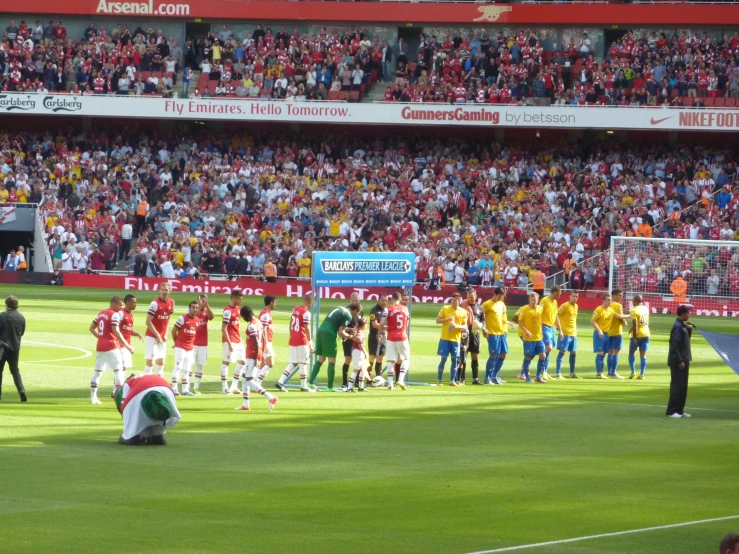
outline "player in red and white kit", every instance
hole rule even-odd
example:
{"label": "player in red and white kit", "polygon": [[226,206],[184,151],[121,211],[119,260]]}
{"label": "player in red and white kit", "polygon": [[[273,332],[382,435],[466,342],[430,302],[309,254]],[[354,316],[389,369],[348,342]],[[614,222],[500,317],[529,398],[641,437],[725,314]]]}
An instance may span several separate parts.
{"label": "player in red and white kit", "polygon": [[174,342],[174,366],[171,383],[175,396],[180,395],[177,389],[178,375],[182,385],[182,396],[197,396],[189,390],[189,378],[195,359],[194,344],[200,321],[199,317],[200,305],[199,301],[192,301],[188,307],[188,312],[176,320],[171,335]]}
{"label": "player in red and white kit", "polygon": [[306,392],[311,391],[307,387],[307,368],[309,363],[310,355],[314,350],[310,327],[311,321],[311,309],[313,302],[313,295],[309,293],[303,297],[303,305],[295,307],[291,315],[290,324],[289,346],[290,352],[290,362],[276,384],[277,391],[288,392],[284,385],[297,367],[300,373],[301,391]]}
{"label": "player in red and white kit", "polygon": [[240,314],[242,319],[247,322],[246,337],[246,366],[242,376],[242,387],[243,405],[234,409],[241,411],[250,411],[250,389],[264,396],[269,400],[269,411],[272,411],[279,399],[265,390],[256,380],[257,368],[257,364],[262,361],[264,349],[264,330],[260,320],[256,318],[252,309],[248,306],[243,306],[240,310]]}
{"label": "player in red and white kit", "polygon": [[401,295],[398,291],[392,294],[391,303],[388,307],[387,312],[387,340],[386,345],[387,375],[388,389],[393,390],[393,381],[396,363],[400,363],[400,368],[398,376],[398,385],[402,390],[406,390],[406,386],[404,381],[405,373],[403,363],[408,360],[409,355],[408,351],[407,330],[409,319],[409,313],[407,307],[401,304]]}
{"label": "player in red and white kit", "polygon": [[193,393],[199,395],[199,389],[203,373],[203,367],[207,364],[208,354],[208,322],[214,320],[214,313],[210,307],[207,295],[202,293],[199,297],[200,311],[198,316],[200,321],[194,342],[195,364],[196,369]]}
{"label": "player in red and white kit", "polygon": [[[224,308],[222,319],[222,362],[221,369],[222,393],[227,394],[239,394],[238,385],[244,370],[245,362],[244,346],[241,340],[239,326],[239,314],[243,295],[241,291],[236,289],[231,292],[229,305]],[[228,369],[231,362],[236,362],[236,368],[234,372],[232,386],[228,389]]]}
{"label": "player in red and white kit", "polygon": [[175,304],[173,299],[169,298],[171,291],[171,285],[167,282],[163,282],[159,287],[159,297],[152,301],[147,312],[145,340],[145,374],[150,374],[156,364],[156,375],[163,376],[166,353],[166,340],[170,316],[174,311]]}
{"label": "player in red and white kit", "polygon": [[354,392],[353,387],[355,382],[358,378],[358,392],[365,392],[365,380],[369,380],[370,376],[367,370],[368,365],[367,362],[368,355],[365,340],[365,333],[367,325],[367,319],[360,318],[354,335],[352,338],[352,362],[353,372],[348,380],[347,392]]}
{"label": "player in red and white kit", "polygon": [[273,366],[274,360],[274,352],[272,343],[273,339],[273,325],[272,312],[276,306],[276,297],[267,294],[264,298],[265,308],[260,312],[259,319],[262,324],[265,333],[264,340],[264,353],[263,351],[264,364],[258,373],[257,378],[259,385],[265,379],[268,373]]}
{"label": "player in red and white kit", "polygon": [[102,372],[108,369],[114,371],[114,387],[122,386],[124,381],[122,363],[119,348],[124,347],[133,353],[133,349],[125,340],[121,334],[119,328],[121,317],[120,311],[123,306],[123,299],[114,295],[111,299],[108,309],[101,311],[93,320],[90,327],[90,331],[97,340],[95,368],[91,380],[91,404],[102,404],[98,397],[98,388]]}
{"label": "player in red and white kit", "polygon": [[[134,323],[133,311],[137,308],[137,301],[135,295],[129,294],[124,297],[124,307],[121,311],[121,319],[119,327],[121,334],[126,342],[131,345],[132,336],[136,337],[142,341],[144,337],[133,329]],[[121,346],[120,351],[122,362],[123,378],[127,370],[132,370],[133,366],[131,351]]]}

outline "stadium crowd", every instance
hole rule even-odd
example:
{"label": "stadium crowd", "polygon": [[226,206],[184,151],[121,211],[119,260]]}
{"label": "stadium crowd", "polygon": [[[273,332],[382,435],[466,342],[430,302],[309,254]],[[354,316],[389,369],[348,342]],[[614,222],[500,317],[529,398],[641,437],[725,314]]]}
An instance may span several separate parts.
{"label": "stadium crowd", "polygon": [[[283,27],[276,34],[260,25],[248,36],[238,37],[226,26],[202,40],[187,38],[182,46],[172,37],[166,37],[161,30],[137,28],[132,30],[125,24],[119,24],[108,30],[104,24],[96,26],[92,21],[82,37],[69,37],[62,21],[27,23],[21,19],[19,26],[11,22],[0,45],[0,90],[14,92],[67,92],[75,94],[147,94],[170,95],[178,78],[183,79],[183,96],[225,96],[310,99],[327,100],[332,92],[356,99],[370,87],[374,76],[379,76],[383,43],[371,37],[362,29],[341,34],[336,29],[308,37],[294,29],[290,33]],[[193,84],[194,72],[200,70],[200,80]]]}
{"label": "stadium crowd", "polygon": [[617,144],[537,145],[522,146],[478,141],[414,137],[380,140],[346,134],[305,136],[298,143],[290,134],[254,136],[201,132],[191,135],[134,133],[127,135],[87,132],[21,133],[5,130],[0,133],[0,202],[40,202],[45,217],[49,247],[56,269],[84,272],[115,268],[119,260],[129,260],[136,275],[199,276],[206,274],[309,277],[312,250],[415,251],[418,256],[418,277],[432,288],[450,284],[526,286],[537,268],[547,275],[564,270],[575,288],[604,286],[607,264],[595,257],[607,247],[613,234],[739,240],[739,192],[735,154],[729,150],[661,144],[624,147]]}
{"label": "stadium crowd", "polygon": [[400,39],[392,45],[360,27],[352,31],[327,30],[308,36],[297,29],[276,31],[257,24],[251,34],[236,35],[225,25],[199,41],[189,37],[182,44],[151,27],[131,29],[120,23],[109,30],[92,22],[81,37],[69,37],[62,21],[28,23],[23,20],[9,24],[0,43],[0,90],[26,92],[67,92],[75,94],[173,94],[176,81],[181,78],[183,97],[241,97],[307,100],[358,100],[378,79],[393,83],[384,94],[385,101],[468,103],[504,103],[574,105],[598,104],[618,106],[641,105],[735,106],[739,95],[739,73],[735,59],[739,50],[739,30],[730,38],[687,32],[671,35],[630,31],[608,47],[604,61],[598,61],[596,48],[586,33],[570,39],[559,52],[545,51],[537,32],[523,29],[494,37],[472,31],[443,37],[422,35],[418,47],[411,48]]}
{"label": "stadium crowd", "polygon": [[585,32],[578,40],[571,38],[562,51],[545,52],[537,33],[519,30],[517,36],[501,33],[495,38],[470,32],[467,36],[422,36],[417,55],[411,62],[399,57],[394,83],[385,93],[385,101],[468,103],[511,103],[530,104],[581,105],[596,104],[616,106],[661,105],[683,106],[726,105],[726,101],[716,104],[715,97],[729,97],[732,107],[739,94],[739,71],[735,60],[739,49],[739,31],[729,41],[717,36],[684,32],[667,37],[664,33],[641,33],[636,37],[631,30],[609,47],[605,61],[597,62],[595,48]]}

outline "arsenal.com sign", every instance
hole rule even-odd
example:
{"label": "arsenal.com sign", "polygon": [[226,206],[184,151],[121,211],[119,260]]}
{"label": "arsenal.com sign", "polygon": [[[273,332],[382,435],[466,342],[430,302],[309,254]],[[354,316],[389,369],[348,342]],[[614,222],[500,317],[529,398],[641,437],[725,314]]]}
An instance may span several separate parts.
{"label": "arsenal.com sign", "polygon": [[167,99],[155,97],[125,97],[100,95],[34,94],[1,93],[0,98],[0,113],[23,113],[41,115],[73,115],[96,117],[282,122],[289,123],[319,123],[365,125],[391,125],[483,127],[495,126],[522,128],[731,131],[739,129],[739,109],[648,108],[610,107],[540,107],[494,104],[433,104],[361,103],[292,101],[266,101],[232,98]]}

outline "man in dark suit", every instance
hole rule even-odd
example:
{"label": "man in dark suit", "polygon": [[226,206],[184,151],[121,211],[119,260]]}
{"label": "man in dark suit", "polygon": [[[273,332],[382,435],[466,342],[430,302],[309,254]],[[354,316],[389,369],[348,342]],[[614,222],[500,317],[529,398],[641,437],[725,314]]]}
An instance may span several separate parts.
{"label": "man in dark suit", "polygon": [[669,418],[690,418],[690,414],[684,412],[688,388],[689,365],[692,359],[690,340],[692,335],[693,325],[688,322],[690,317],[691,307],[686,305],[680,305],[677,310],[677,318],[670,333],[668,360],[671,374],[670,393],[666,414]]}
{"label": "man in dark suit", "polygon": [[21,339],[25,332],[25,320],[22,314],[18,310],[18,299],[14,296],[8,296],[5,300],[6,311],[0,314],[0,399],[2,392],[2,377],[6,363],[9,365],[10,372],[12,376],[17,390],[20,396],[21,402],[26,402],[27,398],[18,366],[19,355],[21,346]]}

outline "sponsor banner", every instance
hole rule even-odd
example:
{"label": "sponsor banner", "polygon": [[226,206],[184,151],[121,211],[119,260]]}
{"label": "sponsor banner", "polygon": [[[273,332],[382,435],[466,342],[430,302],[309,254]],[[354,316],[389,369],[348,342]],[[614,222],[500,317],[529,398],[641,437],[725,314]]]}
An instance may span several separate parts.
{"label": "sponsor banner", "polygon": [[[703,297],[691,299],[684,303],[693,307],[693,314],[697,316],[710,316],[733,317],[739,316],[739,299],[722,297]],[[666,296],[642,294],[644,304],[653,314],[675,314],[678,306],[683,303],[675,302],[672,296]],[[579,295],[578,306],[581,312],[594,310],[601,305],[601,292],[586,292]],[[560,303],[569,300],[569,294],[565,292],[560,299]],[[630,299],[624,304],[624,309],[628,311],[632,308]],[[632,295],[625,293],[626,298]]]}
{"label": "sponsor banner", "polygon": [[[235,289],[242,290],[246,296],[260,296],[269,295],[300,298],[313,289],[308,280],[280,280],[275,283],[268,283],[249,278],[238,279],[233,281],[219,280],[170,279],[88,274],[65,272],[63,283],[65,287],[99,288],[147,292],[156,291],[162,282],[170,282],[173,291],[186,293],[229,294]],[[739,299],[729,298],[701,298],[699,302],[694,299],[694,315],[701,316],[739,317]],[[383,293],[391,293],[400,289],[396,287],[363,287],[359,286],[333,287],[322,287],[322,298],[346,299],[355,291],[361,300],[374,301]],[[448,303],[451,295],[458,290],[448,286],[442,291],[430,291],[419,285],[413,287],[412,296],[414,302],[439,304]],[[652,313],[670,314],[675,313],[678,305],[671,297],[663,297],[656,295],[643,295],[644,303]],[[601,303],[601,292],[586,292],[580,294],[578,305],[581,312],[594,311]],[[526,295],[518,291],[510,291],[505,301],[510,307],[521,306],[527,303]],[[482,302],[492,297],[492,289],[477,288],[478,298]],[[567,293],[563,293],[560,302],[565,302],[570,298]],[[631,309],[629,302],[624,309]]]}
{"label": "sponsor banner", "polygon": [[325,2],[310,2],[291,3],[287,12],[285,3],[280,1],[232,1],[219,3],[217,13],[213,13],[213,4],[207,0],[167,1],[155,0],[127,1],[121,0],[28,0],[24,2],[5,2],[0,10],[5,13],[34,14],[73,14],[87,16],[135,16],[180,19],[207,18],[253,20],[282,20],[330,22],[340,21],[412,23],[475,23],[569,25],[588,24],[653,25],[656,20],[665,25],[685,25],[693,27],[704,25],[723,25],[738,20],[739,7],[728,3],[711,5],[709,10],[700,4],[672,4],[667,10],[662,4],[620,5],[616,4],[592,5],[585,9],[579,4],[517,4],[513,5],[440,2],[382,2],[347,3]]}
{"label": "sponsor banner", "polygon": [[[260,282],[256,279],[245,278],[232,281],[222,280],[165,279],[128,276],[94,275],[66,272],[64,276],[64,287],[102,288],[123,290],[156,291],[162,282],[170,282],[173,291],[186,293],[229,294],[235,289],[242,290],[245,296],[260,296],[269,295],[300,298],[313,289],[308,280],[286,280],[273,283]],[[346,287],[333,287],[327,286],[321,288],[322,298],[346,299],[355,291],[362,300],[375,301],[381,293],[393,293],[400,288],[350,286]],[[442,291],[430,291],[421,286],[415,286],[413,290],[413,302],[445,303],[456,290],[452,288]],[[486,298],[492,296],[492,291],[486,291]]]}
{"label": "sponsor banner", "polygon": [[2,207],[0,210],[0,225],[12,222],[16,220],[16,212],[15,207]]}
{"label": "sponsor banner", "polygon": [[390,252],[381,254],[352,252],[314,252],[313,257],[313,266],[314,272],[312,281],[314,286],[355,286],[407,287],[415,285],[415,255],[411,253],[394,253]]}
{"label": "sponsor banner", "polygon": [[44,115],[68,115],[92,117],[105,117],[242,121],[368,125],[421,125],[532,128],[731,131],[739,130],[739,109],[693,109],[506,106],[493,104],[479,105],[368,103],[266,101],[235,99],[171,99],[144,97],[86,96],[1,93],[0,98],[0,113],[18,113]]}

